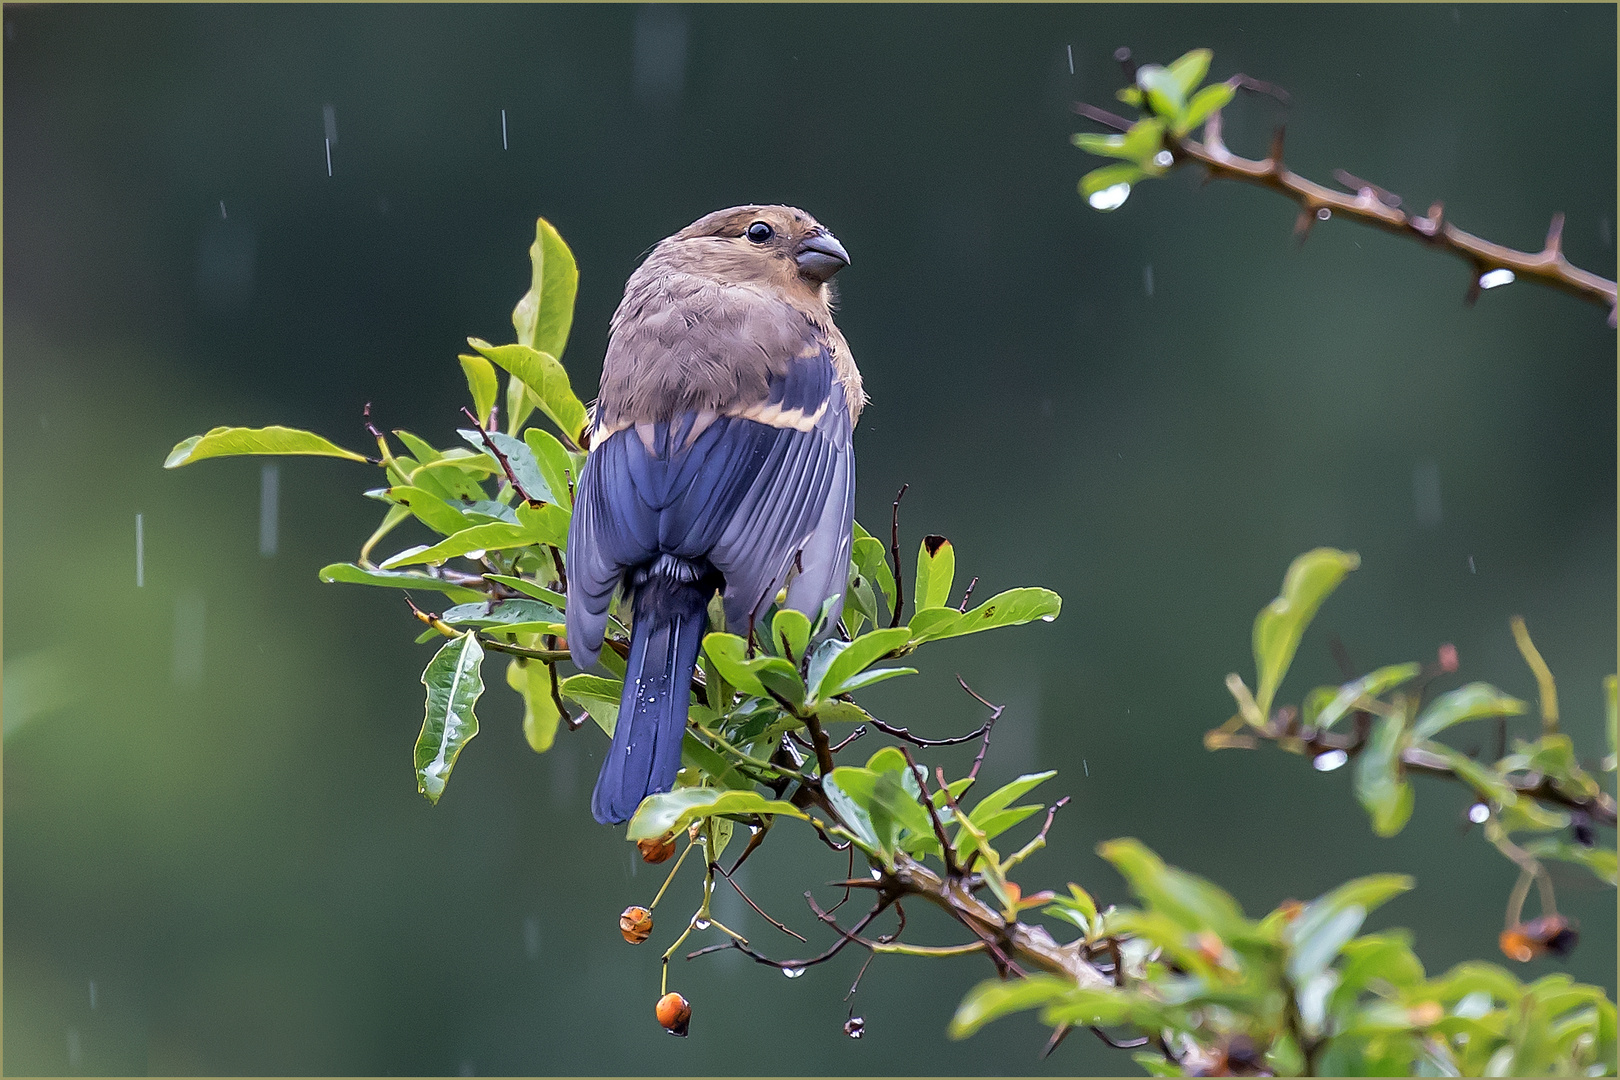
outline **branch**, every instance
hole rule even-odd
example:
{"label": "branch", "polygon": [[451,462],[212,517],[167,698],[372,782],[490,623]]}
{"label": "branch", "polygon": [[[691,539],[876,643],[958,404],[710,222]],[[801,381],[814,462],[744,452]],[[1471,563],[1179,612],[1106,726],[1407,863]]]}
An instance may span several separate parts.
{"label": "branch", "polygon": [[517,479],[508,459],[493,443],[485,426],[471,410],[463,407],[461,411],[470,419],[478,431],[488,451],[501,466],[509,483],[516,494],[531,506],[537,507],[543,505],[543,501],[531,496]]}
{"label": "branch", "polygon": [[901,566],[898,533],[898,512],[900,503],[909,486],[906,482],[899,490],[893,502],[891,524],[891,551],[895,589],[895,599],[891,617],[890,628],[898,627],[901,620],[901,614],[904,602],[904,589]]}

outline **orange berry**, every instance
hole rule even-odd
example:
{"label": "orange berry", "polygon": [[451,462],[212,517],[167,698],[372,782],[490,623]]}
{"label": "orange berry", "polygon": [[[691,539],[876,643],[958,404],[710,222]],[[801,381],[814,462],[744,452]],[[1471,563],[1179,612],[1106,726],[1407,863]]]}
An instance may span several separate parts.
{"label": "orange berry", "polygon": [[626,907],[620,918],[619,923],[622,936],[630,944],[640,944],[649,937],[653,928],[653,919],[649,910],[638,906]]}
{"label": "orange berry", "polygon": [[651,864],[658,864],[666,861],[674,855],[676,844],[673,836],[667,835],[663,837],[644,839],[637,842],[637,846],[644,861]]}
{"label": "orange berry", "polygon": [[657,1003],[655,1011],[659,1024],[672,1034],[681,1037],[687,1037],[692,1008],[684,997],[678,993],[672,992],[663,996]]}

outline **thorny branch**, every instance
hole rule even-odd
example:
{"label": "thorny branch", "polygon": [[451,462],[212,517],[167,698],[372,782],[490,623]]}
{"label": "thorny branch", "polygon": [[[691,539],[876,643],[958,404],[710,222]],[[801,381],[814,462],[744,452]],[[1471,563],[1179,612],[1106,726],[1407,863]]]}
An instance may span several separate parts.
{"label": "thorny branch", "polygon": [[[1301,206],[1294,232],[1302,241],[1314,224],[1337,215],[1444,250],[1470,263],[1473,275],[1465,301],[1472,306],[1481,291],[1480,277],[1496,269],[1510,270],[1516,277],[1554,287],[1609,309],[1608,326],[1616,327],[1616,282],[1571,265],[1562,250],[1563,213],[1553,215],[1542,250],[1527,253],[1497,244],[1462,230],[1445,219],[1443,203],[1436,201],[1423,216],[1403,210],[1399,197],[1339,169],[1334,175],[1354,192],[1350,195],[1315,183],[1286,168],[1283,159],[1283,128],[1277,128],[1267,157],[1257,160],[1233,154],[1222,140],[1222,110],[1215,111],[1205,120],[1202,141],[1165,132],[1163,139],[1176,167],[1194,162],[1207,168],[1209,178],[1241,181],[1277,191]],[[1074,103],[1074,112],[1121,133],[1130,129],[1131,121],[1085,103]],[[1272,93],[1275,89],[1239,74],[1226,81],[1233,88]],[[1134,63],[1125,49],[1119,54],[1129,79],[1134,82]]]}

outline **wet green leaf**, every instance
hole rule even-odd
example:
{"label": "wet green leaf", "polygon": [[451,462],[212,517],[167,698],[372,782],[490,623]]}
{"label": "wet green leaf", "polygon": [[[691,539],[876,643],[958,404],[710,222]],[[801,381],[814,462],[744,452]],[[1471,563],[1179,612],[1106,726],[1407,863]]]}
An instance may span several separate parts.
{"label": "wet green leaf", "polygon": [[753,791],[702,787],[697,787],[650,795],[643,801],[628,826],[627,838],[632,841],[660,837],[683,829],[693,822],[721,814],[760,814],[783,815],[807,821],[807,815],[788,802],[769,799]]}
{"label": "wet green leaf", "polygon": [[1315,718],[1316,727],[1326,730],[1355,707],[1356,702],[1364,698],[1373,699],[1417,677],[1421,671],[1421,665],[1416,662],[1383,667],[1343,685],[1320,710]]}
{"label": "wet green leaf", "polygon": [[1439,696],[1425,708],[1414,723],[1412,736],[1414,741],[1431,738],[1452,725],[1473,719],[1520,715],[1527,711],[1527,703],[1506,695],[1489,684],[1476,682]]}
{"label": "wet green leaf", "polygon": [[451,535],[474,525],[462,511],[430,492],[420,488],[409,486],[398,486],[366,492],[369,496],[404,507],[430,528],[442,535]]}
{"label": "wet green leaf", "polygon": [[1253,650],[1256,662],[1258,686],[1256,701],[1263,717],[1269,717],[1276,691],[1289,667],[1304,631],[1325,599],[1360,562],[1358,554],[1323,547],[1315,549],[1296,558],[1286,573],[1281,593],[1258,614],[1253,627]]}
{"label": "wet green leaf", "polygon": [[[1132,185],[1141,180],[1145,174],[1141,168],[1131,163],[1119,163],[1098,168],[1086,173],[1079,181],[1079,191],[1088,201],[1097,193],[1121,184]],[[1098,206],[1097,209],[1106,210],[1116,209],[1118,204],[1111,206]]]}
{"label": "wet green leaf", "polygon": [[1207,74],[1212,57],[1212,51],[1206,48],[1202,48],[1189,51],[1170,64],[1165,70],[1167,76],[1175,82],[1183,98],[1189,97],[1203,82]]}
{"label": "wet green leaf", "polygon": [[481,598],[483,594],[471,589],[420,573],[405,572],[364,568],[351,563],[337,563],[323,567],[319,572],[319,579],[324,582],[339,582],[409,589],[420,589],[440,592],[458,601],[471,601]]}
{"label": "wet green leaf", "polygon": [[1141,89],[1152,112],[1157,116],[1169,120],[1176,119],[1185,108],[1185,95],[1180,81],[1166,69],[1158,65],[1146,64],[1137,69],[1136,83]]}
{"label": "wet green leaf", "polygon": [[909,636],[913,644],[965,635],[995,628],[1025,624],[1037,619],[1047,622],[1054,621],[1061,609],[1061,599],[1055,592],[1042,588],[1019,588],[1000,593],[964,614],[948,607],[926,608],[915,612],[909,626]]}
{"label": "wet green leaf", "polygon": [[572,508],[573,501],[572,487],[577,486],[578,471],[565,447],[550,433],[538,428],[527,428],[523,434],[524,440],[532,454],[552,496],[550,501],[557,502]]}
{"label": "wet green leaf", "polygon": [[1411,889],[1416,883],[1406,875],[1380,874],[1357,879],[1340,886],[1311,902],[1289,927],[1286,938],[1292,949],[1288,970],[1296,985],[1301,987],[1330,965],[1344,945],[1355,936],[1367,914],[1391,898]]}
{"label": "wet green leaf", "polygon": [[1125,838],[1100,844],[1097,852],[1124,876],[1135,894],[1191,932],[1208,929],[1227,940],[1241,936],[1246,922],[1236,900],[1205,879],[1165,864],[1157,855],[1135,838]]}
{"label": "wet green leaf", "polygon": [[1037,1008],[1062,1000],[1076,985],[1071,981],[1047,974],[1035,973],[1026,978],[1009,981],[989,980],[980,983],[968,993],[958,1007],[947,1030],[952,1039],[966,1038],[991,1021],[1016,1012]]}
{"label": "wet green leaf", "polygon": [[480,670],[484,653],[471,632],[448,641],[435,655],[423,673],[421,681],[428,690],[424,723],[415,746],[415,762],[419,792],[435,805],[443,793],[460,752],[479,730],[474,707],[484,688]]}
{"label": "wet green leaf", "polygon": [[485,579],[497,582],[531,597],[542,601],[560,610],[565,609],[566,599],[563,595],[524,578],[494,574],[484,574]]}
{"label": "wet green leaf", "polygon": [[797,705],[805,700],[804,685],[795,666],[782,658],[763,654],[748,659],[746,641],[737,635],[715,632],[704,637],[704,650],[726,681],[748,694],[766,697],[773,691]]}
{"label": "wet green leaf", "polygon": [[1357,797],[1369,814],[1376,835],[1387,837],[1398,834],[1409,819],[1413,808],[1414,796],[1411,785],[1401,775],[1399,757],[1406,744],[1406,734],[1401,716],[1379,717],[1366,747],[1356,762],[1355,785]]}
{"label": "wet green leaf", "polygon": [[589,674],[575,674],[561,681],[560,690],[565,698],[582,707],[609,737],[613,735],[622,698],[623,681]]}
{"label": "wet green leaf", "polygon": [[441,615],[442,620],[453,625],[512,633],[541,634],[560,634],[565,632],[563,613],[547,603],[532,599],[506,599],[492,607],[486,602],[470,603],[451,608]]}
{"label": "wet green leaf", "polygon": [[1329,996],[1327,1012],[1337,1015],[1355,1001],[1360,994],[1375,978],[1400,988],[1421,982],[1424,974],[1422,964],[1411,950],[1411,936],[1406,930],[1395,931],[1364,935],[1345,944],[1340,951],[1345,959],[1339,970],[1338,983]]}
{"label": "wet green leaf", "polygon": [[430,547],[398,554],[385,561],[383,565],[387,569],[423,563],[438,563],[479,550],[499,550],[541,544],[552,544],[560,547],[566,543],[569,512],[553,504],[546,504],[537,508],[524,505],[516,507],[519,525],[499,524],[478,525],[461,531]]}
{"label": "wet green leaf", "polygon": [[508,685],[524,698],[525,708],[522,728],[526,741],[535,752],[544,753],[553,745],[561,717],[551,693],[551,669],[546,663],[514,657],[508,666],[506,674]]}
{"label": "wet green leaf", "polygon": [[990,793],[977,803],[969,814],[970,820],[981,826],[992,815],[1004,810],[1017,800],[1056,774],[1055,769],[1039,773],[1023,775]]}
{"label": "wet green leaf", "polygon": [[498,395],[498,382],[494,366],[484,357],[477,355],[462,354],[458,358],[464,371],[474,405],[473,411],[482,423],[489,424],[491,411]]}
{"label": "wet green leaf", "polygon": [[410,432],[400,429],[396,429],[392,432],[405,446],[409,454],[420,464],[428,464],[439,460],[442,456],[441,452],[434,448],[424,440]]}
{"label": "wet green leaf", "polygon": [[531,285],[512,312],[518,343],[561,358],[567,342],[574,312],[578,278],[577,264],[572,252],[553,226],[543,217],[536,222],[536,238],[530,249],[531,269]]}
{"label": "wet green leaf", "polygon": [[[575,446],[581,446],[587,411],[572,390],[567,373],[553,355],[519,344],[495,346],[476,338],[469,338],[469,344],[478,352],[527,386],[529,396]],[[509,398],[509,433],[512,424]]]}
{"label": "wet green leaf", "polygon": [[1043,909],[1043,913],[1066,919],[1073,923],[1089,936],[1096,929],[1098,913],[1094,899],[1086,890],[1071,882],[1068,886],[1070,892],[1070,896],[1058,896],[1050,905]]}
{"label": "wet green leaf", "polygon": [[[497,431],[491,431],[487,434],[506,461],[522,490],[531,499],[551,503],[559,502],[542,473],[533,453],[525,442]],[[471,429],[458,429],[458,434],[477,450],[487,451],[481,432]]]}
{"label": "wet green leaf", "polygon": [[852,548],[852,563],[864,578],[873,583],[882,594],[889,610],[893,610],[895,599],[895,581],[883,543],[866,532],[856,521],[853,525],[855,539]]}
{"label": "wet green leaf", "polygon": [[851,681],[869,666],[906,644],[912,635],[907,627],[873,630],[847,643],[830,640],[818,647],[809,666],[810,698],[812,703],[828,699],[846,691]]}
{"label": "wet green leaf", "polygon": [[771,635],[773,647],[795,664],[804,659],[810,638],[811,627],[809,618],[800,611],[790,608],[781,608],[773,618]]}
{"label": "wet green leaf", "polygon": [[1502,806],[1511,806],[1519,801],[1517,793],[1501,774],[1494,769],[1476,762],[1451,747],[1436,742],[1424,742],[1416,744],[1420,749],[1444,758],[1454,773],[1472,788],[1479,797]]}
{"label": "wet green leaf", "polygon": [[1235,94],[1233,88],[1225,83],[1216,83],[1205,87],[1192,98],[1176,127],[1176,135],[1185,135],[1195,130],[1208,119],[1211,114],[1229,104]]}
{"label": "wet green leaf", "polygon": [[360,462],[369,462],[365,456],[339,447],[322,437],[310,432],[278,426],[257,429],[225,427],[216,427],[203,435],[190,437],[177,444],[167,457],[164,467],[170,469],[208,458],[245,455],[306,455],[338,457]]}
{"label": "wet green leaf", "polygon": [[947,606],[954,578],[955,562],[954,549],[949,540],[940,536],[931,535],[924,538],[918,552],[914,596],[914,605],[917,610],[933,607]]}

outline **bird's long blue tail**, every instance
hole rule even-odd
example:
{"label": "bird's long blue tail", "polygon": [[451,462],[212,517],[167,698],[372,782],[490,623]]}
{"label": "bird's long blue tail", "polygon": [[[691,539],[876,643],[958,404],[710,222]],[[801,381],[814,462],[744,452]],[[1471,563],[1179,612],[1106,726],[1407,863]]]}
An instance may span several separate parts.
{"label": "bird's long blue tail", "polygon": [[609,753],[601,768],[592,798],[593,817],[604,825],[628,820],[646,795],[671,789],[680,766],[682,740],[687,721],[692,675],[707,622],[707,603],[716,586],[710,575],[691,573],[698,580],[679,580],[692,572],[688,563],[671,576],[653,571],[636,588],[632,639],[619,715]]}

